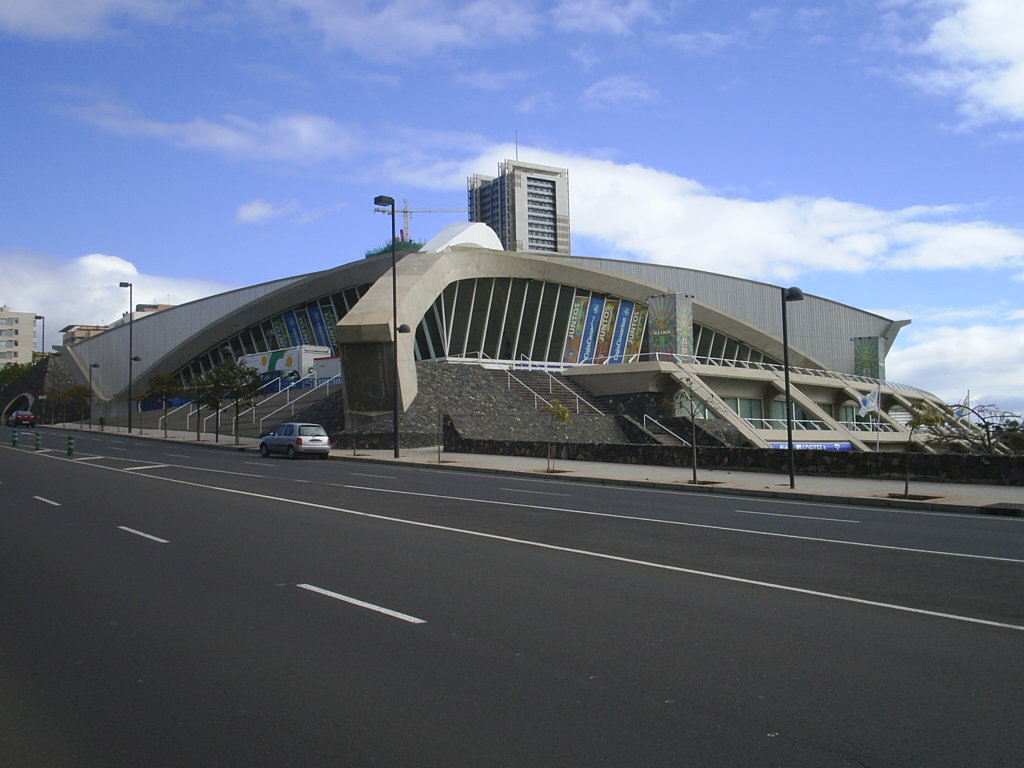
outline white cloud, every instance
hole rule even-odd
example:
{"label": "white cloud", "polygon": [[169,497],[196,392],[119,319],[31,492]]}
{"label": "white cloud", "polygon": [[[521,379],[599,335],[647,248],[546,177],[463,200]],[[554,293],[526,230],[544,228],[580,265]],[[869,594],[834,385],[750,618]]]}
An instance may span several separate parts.
{"label": "white cloud", "polygon": [[642,81],[628,76],[613,76],[597,82],[586,89],[581,97],[581,101],[584,106],[592,108],[616,107],[657,100],[658,92]]}
{"label": "white cloud", "polygon": [[240,206],[236,213],[236,222],[246,224],[258,224],[292,214],[298,210],[298,204],[295,200],[277,204],[268,202],[261,199],[255,199]]}
{"label": "white cloud", "polygon": [[[85,255],[72,260],[62,260],[52,256],[17,250],[0,250],[0,274],[4,275],[4,286],[18,285],[17,295],[0,295],[0,304],[8,304],[17,311],[35,312],[46,317],[47,346],[60,342],[59,329],[72,324],[108,325],[129,310],[129,291],[118,286],[121,281],[133,283],[132,293],[135,303],[179,304],[237,287],[197,279],[175,278],[140,273],[132,262],[116,256],[97,253]],[[65,290],[65,286],[74,286],[74,290]]]}
{"label": "white cloud", "polygon": [[375,61],[415,61],[418,57],[461,48],[474,48],[493,44],[501,39],[519,40],[533,35],[540,18],[526,3],[510,3],[499,0],[473,0],[469,2],[446,2],[442,0],[393,0],[370,4],[348,0],[248,0],[249,7],[276,25],[299,25],[310,27],[322,36],[327,46],[348,49]]}
{"label": "white cloud", "polygon": [[68,110],[74,115],[114,133],[129,136],[141,136],[165,141],[179,147],[209,151],[228,156],[308,163],[346,159],[354,154],[359,145],[355,130],[322,115],[299,113],[279,115],[262,122],[234,115],[227,115],[216,121],[200,118],[178,123],[157,121],[144,118],[125,108],[110,103]]}
{"label": "white cloud", "polygon": [[639,23],[650,21],[655,22],[659,20],[660,16],[654,3],[646,0],[563,0],[552,9],[551,14],[556,26],[566,30],[596,33],[627,34]]}
{"label": "white cloud", "polygon": [[710,54],[722,49],[742,44],[743,40],[735,35],[724,33],[718,33],[707,31],[692,33],[679,33],[669,36],[665,41],[670,45],[692,54]]}
{"label": "white cloud", "polygon": [[913,325],[900,335],[900,343],[888,354],[886,366],[887,378],[911,384],[927,382],[930,390],[948,402],[959,402],[963,398],[965,386],[970,388],[973,402],[993,404],[1005,409],[1024,414],[1024,322],[1013,325],[997,325],[977,324],[966,327],[938,326],[913,330]]}
{"label": "white cloud", "polygon": [[909,52],[927,56],[935,62],[935,66],[910,76],[910,81],[923,89],[956,97],[967,127],[1002,120],[1024,121],[1024,4],[1015,0],[935,0],[911,3],[910,10],[917,11],[939,9],[940,17],[930,17],[923,42],[906,46]]}
{"label": "white cloud", "polygon": [[168,22],[188,4],[190,0],[0,0],[0,28],[19,35],[42,38],[87,38],[107,35],[115,31],[119,21],[132,20],[148,22]]}
{"label": "white cloud", "polygon": [[513,85],[524,81],[529,78],[529,73],[521,70],[498,72],[479,69],[474,71],[456,73],[455,80],[459,83],[485,91],[499,91],[504,90]]}

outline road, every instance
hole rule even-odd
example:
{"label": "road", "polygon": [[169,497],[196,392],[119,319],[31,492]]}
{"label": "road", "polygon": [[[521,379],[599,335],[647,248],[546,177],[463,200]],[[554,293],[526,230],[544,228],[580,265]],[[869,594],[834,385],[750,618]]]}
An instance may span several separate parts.
{"label": "road", "polygon": [[22,766],[969,766],[1017,766],[1024,747],[1020,718],[1024,677],[1024,520],[826,505],[596,485],[350,461],[297,461],[105,434],[79,438],[72,458],[59,431],[44,431],[42,450],[13,449],[6,429],[0,453],[0,753],[6,764]]}

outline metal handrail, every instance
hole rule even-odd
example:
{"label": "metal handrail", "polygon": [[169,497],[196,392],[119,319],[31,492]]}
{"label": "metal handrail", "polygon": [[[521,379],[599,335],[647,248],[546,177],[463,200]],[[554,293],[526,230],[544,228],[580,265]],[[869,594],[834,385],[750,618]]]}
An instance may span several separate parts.
{"label": "metal handrail", "polygon": [[[316,391],[321,387],[327,385],[336,378],[341,378],[340,375],[327,380],[322,384],[315,386],[296,398],[290,400],[279,408],[263,416],[259,421],[259,433],[262,434],[264,422],[269,418],[286,408],[290,408],[291,415],[294,415],[294,407],[295,403]],[[305,377],[308,378],[316,378],[314,377]]]}
{"label": "metal handrail", "polygon": [[691,443],[678,435],[653,418],[644,413],[642,425],[644,429],[647,429],[648,422],[652,423],[662,430],[681,442],[685,447],[690,447]]}

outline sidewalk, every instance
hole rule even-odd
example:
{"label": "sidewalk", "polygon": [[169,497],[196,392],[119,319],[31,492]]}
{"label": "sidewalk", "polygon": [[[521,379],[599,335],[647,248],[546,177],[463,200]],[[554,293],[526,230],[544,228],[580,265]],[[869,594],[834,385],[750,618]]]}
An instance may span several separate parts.
{"label": "sidewalk", "polygon": [[[692,485],[692,468],[556,460],[553,473],[546,472],[547,460],[542,458],[440,452],[440,461],[437,447],[401,449],[401,458],[394,459],[393,450],[337,449],[331,451],[331,459],[424,465],[468,471],[478,471],[571,481],[575,480],[622,485],[634,485],[690,492],[716,493],[839,504],[865,504],[923,511],[971,513],[1024,517],[1024,487],[930,482],[910,480],[911,499],[902,498],[904,482],[900,479],[846,478],[796,475],[795,489],[790,489],[788,475],[698,468],[698,485]],[[222,435],[217,443],[212,434],[203,433],[203,440],[197,443],[194,433],[170,431],[166,440],[229,450],[257,451],[258,439],[241,437],[237,445],[232,435]],[[132,438],[164,439],[163,431],[143,430],[142,434],[134,432]],[[84,431],[77,424],[55,425],[65,430]],[[108,428],[105,433],[129,437],[126,431],[119,432]]]}

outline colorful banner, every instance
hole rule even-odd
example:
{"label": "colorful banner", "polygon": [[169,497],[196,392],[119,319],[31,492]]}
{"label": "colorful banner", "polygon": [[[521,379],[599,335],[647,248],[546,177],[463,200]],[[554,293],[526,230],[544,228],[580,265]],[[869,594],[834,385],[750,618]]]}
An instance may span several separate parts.
{"label": "colorful banner", "polygon": [[583,334],[579,361],[584,364],[590,364],[594,363],[597,335],[603,313],[605,301],[604,297],[592,296],[589,303]]}
{"label": "colorful banner", "polygon": [[616,319],[619,312],[621,299],[609,298],[605,300],[597,335],[594,362],[600,364],[608,364],[610,355]]}
{"label": "colorful banner", "polygon": [[647,324],[649,310],[646,305],[636,305],[631,319],[625,347],[625,362],[636,362],[642,349],[642,344]]}
{"label": "colorful banner", "polygon": [[885,340],[881,337],[857,337],[853,339],[854,345],[854,371],[855,375],[878,379],[885,379],[884,363],[885,351],[884,344]]}
{"label": "colorful banner", "polygon": [[296,343],[291,340],[287,325],[283,317],[279,315],[274,317],[272,321],[277,339],[277,348],[282,348],[290,346]]}
{"label": "colorful banner", "polygon": [[654,354],[678,355],[688,359],[692,352],[692,298],[681,294],[667,294],[651,297],[649,304],[649,351]]}
{"label": "colorful banner", "polygon": [[562,358],[562,363],[577,363],[579,359],[583,332],[584,320],[589,302],[589,295],[578,295],[574,297],[571,308]]}
{"label": "colorful banner", "polygon": [[615,323],[608,362],[612,364],[622,363],[629,333],[634,313],[634,302],[627,300],[621,300],[618,315]]}

